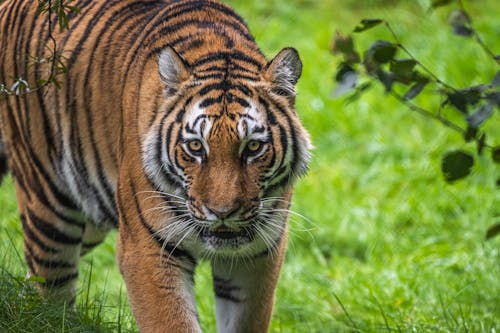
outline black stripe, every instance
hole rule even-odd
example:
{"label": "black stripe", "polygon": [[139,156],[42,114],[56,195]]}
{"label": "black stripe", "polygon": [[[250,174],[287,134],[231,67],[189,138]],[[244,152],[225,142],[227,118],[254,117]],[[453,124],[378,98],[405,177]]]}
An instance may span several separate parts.
{"label": "black stripe", "polygon": [[[177,246],[174,245],[176,244],[168,243],[164,244],[162,243],[163,248],[168,252],[168,256],[172,255],[175,257],[187,260],[194,267],[197,263],[196,259],[187,251],[182,249]],[[167,255],[165,252],[164,256]]]}
{"label": "black stripe", "polygon": [[207,94],[215,90],[221,90],[225,92],[229,91],[230,90],[237,90],[248,96],[251,96],[251,91],[245,86],[240,84],[232,83],[228,80],[222,80],[222,81],[211,83],[204,86],[196,93],[202,96]]}
{"label": "black stripe", "polygon": [[[3,178],[6,173],[7,173],[8,169],[7,163],[7,159],[5,155],[0,155],[0,186]],[[1,136],[0,138],[1,140]]]}
{"label": "black stripe", "polygon": [[228,94],[229,103],[230,102],[235,102],[239,104],[243,107],[246,108],[250,107],[250,105],[246,100],[239,97],[233,94]]}
{"label": "black stripe", "polygon": [[45,244],[42,240],[37,237],[31,229],[31,227],[26,223],[26,219],[24,215],[22,214],[21,213],[20,218],[22,224],[23,232],[23,236],[25,240],[26,243],[31,242],[31,243],[35,243],[42,251],[49,253],[57,253],[60,251],[59,250],[49,246],[50,245]]}
{"label": "black stripe", "polygon": [[82,240],[82,237],[74,237],[66,234],[62,232],[55,227],[49,222],[42,219],[36,216],[32,211],[28,209],[28,217],[34,227],[47,238],[61,244],[72,245],[80,244]]}
{"label": "black stripe", "polygon": [[258,98],[259,105],[260,103],[264,108],[266,112],[267,118],[268,123],[273,126],[276,125],[277,121],[276,116],[275,116],[270,108],[269,104],[265,99],[260,96]]}
{"label": "black stripe", "polygon": [[[51,268],[55,269],[60,268],[75,268],[76,266],[77,265],[72,263],[56,260],[47,259],[39,257],[35,254],[29,245],[29,243],[25,243],[25,245],[27,252],[28,256],[32,259],[32,264],[33,262],[35,263],[39,266],[46,268]],[[32,267],[29,268],[32,269]]]}
{"label": "black stripe", "polygon": [[257,68],[259,72],[262,70],[262,64],[253,58],[246,55],[242,52],[238,50],[233,50],[232,52],[226,51],[221,51],[209,53],[196,61],[192,64],[192,67],[198,67],[203,65],[209,63],[222,60],[236,60],[244,62],[253,66]]}
{"label": "black stripe", "polygon": [[233,294],[234,291],[239,291],[240,289],[239,287],[232,285],[231,285],[229,280],[222,279],[214,276],[213,281],[214,279],[214,292],[216,296],[216,297],[231,301],[231,302],[240,303],[242,300],[235,296]]}
{"label": "black stripe", "polygon": [[44,285],[48,286],[50,289],[50,287],[54,287],[56,288],[61,287],[65,284],[74,280],[78,278],[78,273],[72,273],[58,278],[52,279],[46,279]]}
{"label": "black stripe", "polygon": [[218,97],[214,98],[207,98],[202,101],[199,105],[202,108],[207,108],[215,104],[221,103],[223,98],[223,95],[219,95]]}
{"label": "black stripe", "polygon": [[98,241],[96,242],[88,243],[84,242],[82,243],[82,247],[86,248],[87,249],[91,249],[101,244],[102,242],[103,241]]}

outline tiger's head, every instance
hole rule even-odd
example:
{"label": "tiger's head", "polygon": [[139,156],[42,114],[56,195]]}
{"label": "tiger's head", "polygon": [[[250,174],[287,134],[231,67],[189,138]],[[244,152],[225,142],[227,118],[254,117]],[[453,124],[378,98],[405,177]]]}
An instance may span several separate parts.
{"label": "tiger's head", "polygon": [[271,61],[261,66],[242,66],[238,60],[225,56],[195,67],[168,46],[159,55],[159,75],[164,86],[163,102],[150,126],[143,144],[143,162],[147,175],[163,196],[169,213],[159,233],[163,240],[188,243],[203,255],[223,257],[228,256],[248,256],[271,250],[280,239],[286,227],[286,217],[290,202],[292,187],[297,178],[305,173],[309,159],[310,142],[308,134],[302,126],[294,107],[295,97],[295,85],[301,74],[302,64],[297,52],[291,48],[284,49]]}

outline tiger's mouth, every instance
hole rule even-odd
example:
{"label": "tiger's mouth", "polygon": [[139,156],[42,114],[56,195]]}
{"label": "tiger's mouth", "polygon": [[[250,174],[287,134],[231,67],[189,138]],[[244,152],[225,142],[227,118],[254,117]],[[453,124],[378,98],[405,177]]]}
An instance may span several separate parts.
{"label": "tiger's mouth", "polygon": [[200,232],[200,237],[202,241],[215,247],[237,247],[247,243],[252,242],[255,238],[255,233],[252,228],[248,227],[240,228],[232,228],[224,226],[220,226],[220,227],[213,229],[206,227]]}

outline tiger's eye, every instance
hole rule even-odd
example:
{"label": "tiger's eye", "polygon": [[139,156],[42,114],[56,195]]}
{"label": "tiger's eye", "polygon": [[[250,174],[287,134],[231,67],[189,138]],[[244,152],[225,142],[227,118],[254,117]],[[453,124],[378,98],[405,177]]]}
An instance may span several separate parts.
{"label": "tiger's eye", "polygon": [[253,152],[257,152],[262,147],[262,143],[260,141],[252,140],[247,144],[247,147],[248,151]]}
{"label": "tiger's eye", "polygon": [[203,146],[200,140],[192,140],[188,142],[188,148],[193,152],[200,152],[202,150]]}

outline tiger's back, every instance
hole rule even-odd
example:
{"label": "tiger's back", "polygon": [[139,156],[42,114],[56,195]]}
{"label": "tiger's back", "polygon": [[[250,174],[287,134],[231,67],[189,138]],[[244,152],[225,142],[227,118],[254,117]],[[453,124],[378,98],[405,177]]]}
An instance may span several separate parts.
{"label": "tiger's back", "polygon": [[[294,87],[302,68],[295,50],[285,49],[269,63],[261,53],[243,20],[227,6],[214,1],[95,1],[81,0],[74,4],[82,12],[70,14],[70,29],[59,30],[55,17],[38,11],[36,1],[7,1],[0,5],[0,82],[12,82],[19,77],[25,80],[32,91],[0,99],[0,162],[7,159],[14,179],[25,240],[25,255],[30,272],[46,279],[41,289],[73,302],[79,257],[101,242],[109,229],[119,225],[118,258],[128,289],[134,313],[142,330],[157,331],[160,327],[192,332],[199,330],[192,295],[192,276],[197,260],[205,257],[213,262],[219,331],[265,331],[269,321],[274,292],[286,240],[286,216],[294,180],[305,171],[308,158],[309,140],[294,110]],[[56,76],[58,86],[40,84],[54,72],[51,49],[57,49],[66,72]],[[247,272],[245,267],[232,268],[240,259],[255,261],[256,272]],[[157,314],[146,310],[151,302],[160,306]],[[156,260],[165,261],[158,272]],[[227,270],[226,260],[231,260],[231,269]],[[246,281],[256,273],[255,281]]]}

